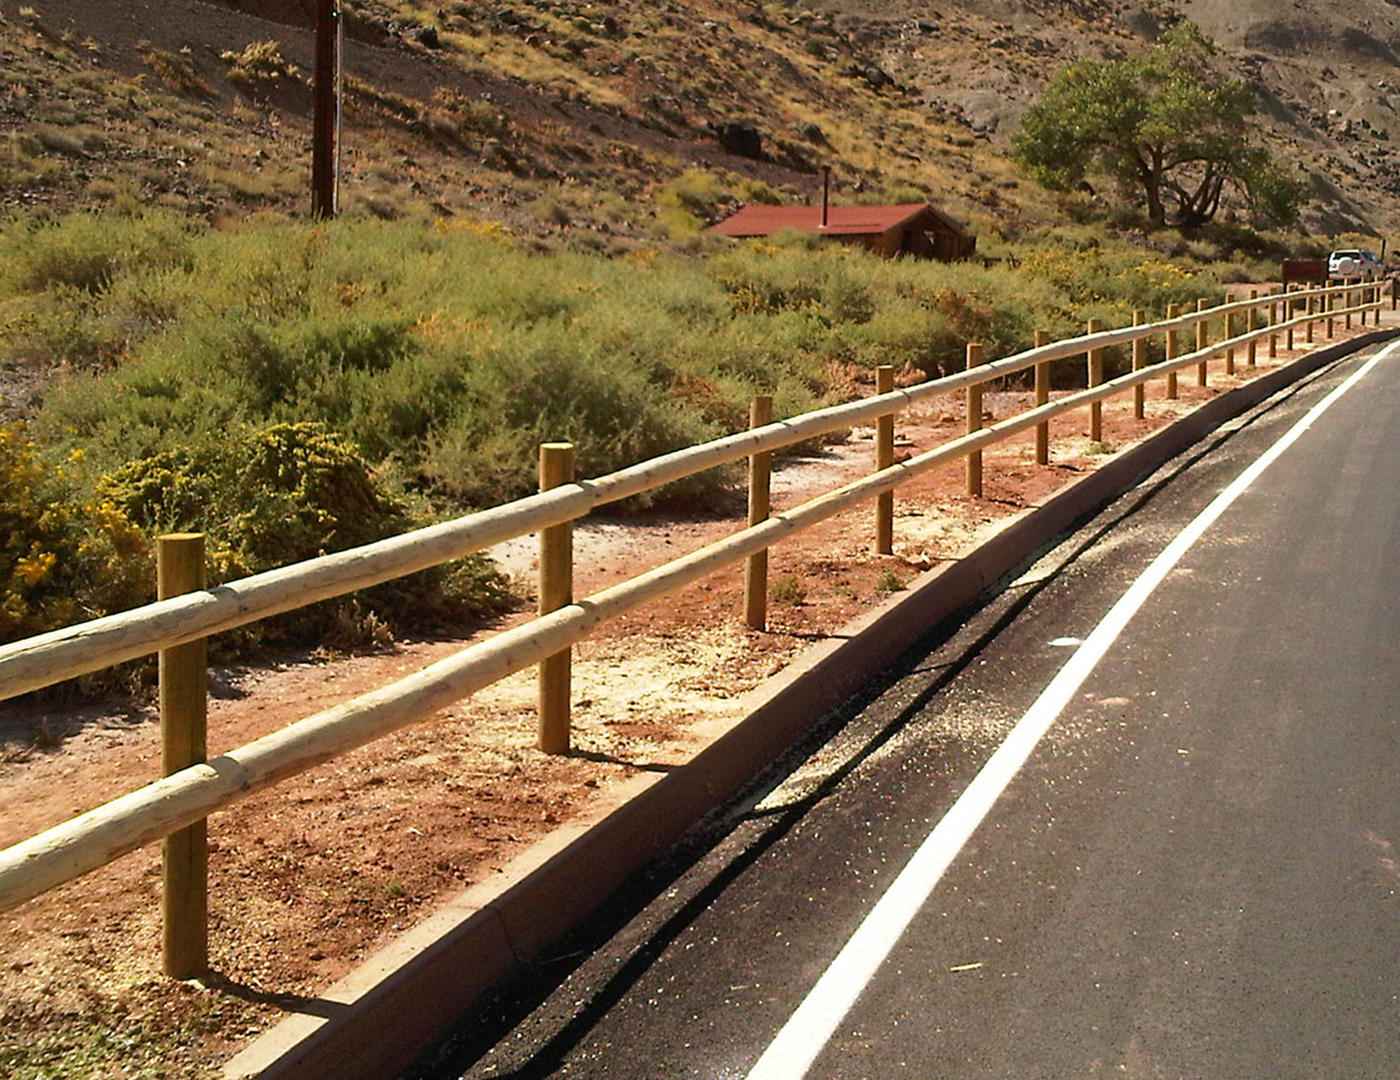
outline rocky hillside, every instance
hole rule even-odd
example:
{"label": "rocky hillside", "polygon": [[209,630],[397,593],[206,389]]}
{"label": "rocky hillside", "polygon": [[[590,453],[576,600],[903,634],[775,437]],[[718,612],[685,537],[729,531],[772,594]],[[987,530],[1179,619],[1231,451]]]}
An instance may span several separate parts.
{"label": "rocky hillside", "polygon": [[[344,201],[348,210],[388,217],[414,212],[503,224],[540,242],[622,252],[665,236],[677,239],[735,199],[811,197],[820,164],[834,166],[840,199],[925,193],[981,230],[1082,215],[1093,208],[1047,194],[1018,175],[1005,156],[1021,114],[1056,68],[1076,56],[1124,56],[1182,13],[1196,20],[1227,49],[1222,63],[1255,85],[1276,144],[1310,176],[1312,197],[1305,221],[1314,231],[1383,233],[1399,224],[1400,11],[1386,0],[1355,0],[1343,10],[1326,0],[1300,0],[1285,9],[1267,0],[809,0],[471,0],[457,4],[346,0]],[[135,201],[211,216],[265,210],[301,212],[306,205],[313,0],[0,0],[1,127],[9,148],[0,158],[0,199],[7,207],[65,207]]]}

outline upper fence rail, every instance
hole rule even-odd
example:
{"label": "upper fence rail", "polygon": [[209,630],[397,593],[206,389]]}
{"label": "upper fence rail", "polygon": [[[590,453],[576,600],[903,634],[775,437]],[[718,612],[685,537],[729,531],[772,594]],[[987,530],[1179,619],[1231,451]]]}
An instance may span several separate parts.
{"label": "upper fence rail", "polygon": [[[1036,347],[948,376],[779,421],[665,454],[599,477],[575,482],[432,526],[0,646],[0,700],[321,601],[402,577],[586,515],[594,509],[757,454],[775,451],[898,412],[919,400],[972,387],[1046,363],[1186,328],[1228,313],[1354,293],[1361,285],[1343,285],[1250,298],[1150,323],[1087,334]],[[1329,313],[1304,315],[1292,321],[1297,326]],[[1287,328],[1287,320],[1260,331],[1260,335]]]}

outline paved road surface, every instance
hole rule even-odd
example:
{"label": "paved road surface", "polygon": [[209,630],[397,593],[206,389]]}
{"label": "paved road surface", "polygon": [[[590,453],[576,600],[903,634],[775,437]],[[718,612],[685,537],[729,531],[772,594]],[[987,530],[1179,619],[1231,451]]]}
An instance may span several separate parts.
{"label": "paved road surface", "polygon": [[[1400,350],[1365,374],[1223,511],[1128,621],[903,929],[883,916],[875,929],[894,942],[866,985],[838,976],[855,1001],[831,1022],[788,1027],[788,1055],[763,1076],[828,1078],[1384,1078],[1400,1076],[1400,417]],[[963,627],[938,629],[920,652],[775,777],[497,1001],[470,1017],[423,1075],[437,1077],[746,1078],[904,866],[1004,738],[1146,566],[1235,478],[1377,350],[1372,348],[1270,401],[1140,485],[1051,553]]]}

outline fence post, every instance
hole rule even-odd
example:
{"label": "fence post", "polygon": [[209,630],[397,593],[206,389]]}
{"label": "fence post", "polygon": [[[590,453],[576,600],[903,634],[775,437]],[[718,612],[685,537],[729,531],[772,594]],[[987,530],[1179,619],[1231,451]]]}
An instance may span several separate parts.
{"label": "fence post", "polygon": [[[1314,343],[1317,308],[1316,305],[1320,302],[1327,305],[1330,311],[1330,297],[1324,297],[1320,298],[1309,295],[1306,302],[1305,311],[1305,343],[1310,344]],[[1331,321],[1329,315],[1328,324],[1328,333],[1331,337]]]}
{"label": "fence post", "polygon": [[[570,749],[571,650],[567,648],[542,660],[538,668],[538,748],[548,754],[564,754]],[[544,615],[572,603],[573,521],[568,521],[540,530],[539,550],[538,613]],[[574,480],[574,447],[572,443],[541,443],[539,450],[539,487],[542,492]]]}
{"label": "fence post", "polygon": [[1354,289],[1348,284],[1341,295],[1340,300],[1343,307],[1343,328],[1349,332],[1352,328],[1352,316],[1351,309],[1353,305],[1354,295]]}
{"label": "fence post", "polygon": [[[1175,359],[1178,354],[1178,341],[1176,329],[1171,329],[1166,332],[1165,355],[1167,360]],[[1167,373],[1166,380],[1165,397],[1169,400],[1174,400],[1178,398],[1177,372],[1173,370]],[[1181,305],[1174,303],[1169,303],[1167,309],[1167,320],[1173,320],[1181,315]]]}
{"label": "fence post", "polygon": [[[1233,339],[1236,324],[1233,312],[1227,311],[1222,317],[1223,336],[1222,340],[1228,341]],[[1225,374],[1234,374],[1236,367],[1236,355],[1234,347],[1228,347],[1225,353]],[[1229,306],[1237,297],[1226,291],[1225,296],[1225,304]]]}
{"label": "fence post", "polygon": [[[876,511],[876,554],[892,554],[893,532],[893,491],[886,491],[877,496]],[[876,471],[891,467],[894,463],[894,415],[891,413],[877,417],[876,428]],[[890,365],[879,365],[876,370],[876,394],[890,393],[895,389],[894,368]]]}
{"label": "fence post", "polygon": [[[1089,348],[1087,352],[1087,372],[1088,386],[1092,388],[1103,383],[1103,348]],[[1102,442],[1102,421],[1103,405],[1101,401],[1095,401],[1090,404],[1090,442]],[[1104,328],[1103,319],[1093,318],[1088,321],[1086,329],[1091,334],[1102,332]]]}
{"label": "fence post", "polygon": [[1293,290],[1291,286],[1286,286],[1285,291],[1286,297],[1284,307],[1284,318],[1289,324],[1286,330],[1286,350],[1292,352],[1295,347],[1294,329],[1292,322],[1294,315],[1294,302],[1290,294]]}
{"label": "fence post", "polygon": [[[1249,309],[1246,324],[1247,333],[1251,334],[1258,328],[1257,309],[1253,304]],[[1257,365],[1257,343],[1252,337],[1247,346],[1247,364],[1252,367]],[[1259,289],[1250,289],[1250,301],[1256,301],[1259,296]]]}
{"label": "fence post", "polygon": [[[1048,403],[1050,390],[1050,361],[1036,362],[1034,369],[1034,400],[1037,407]],[[1040,465],[1048,465],[1049,433],[1049,420],[1036,424],[1035,433],[1035,462]],[[1045,330],[1034,330],[1034,345],[1038,348],[1050,343],[1050,333]]]}
{"label": "fence post", "polygon": [[[745,623],[751,630],[766,630],[768,562],[767,548],[748,557],[746,566],[745,585]],[[752,527],[767,519],[771,510],[770,488],[772,452],[764,452],[748,457],[748,506],[747,525]],[[750,403],[749,428],[758,428],[771,423],[773,416],[772,396],[768,395],[755,395]]]}
{"label": "fence post", "polygon": [[1392,311],[1397,310],[1397,306],[1400,306],[1400,277],[1393,277],[1390,279],[1391,307]]}
{"label": "fence post", "polygon": [[[1335,319],[1334,313],[1336,309],[1338,298],[1336,294],[1330,293],[1323,298],[1327,314],[1326,323],[1326,336],[1328,341],[1333,340]],[[1308,339],[1311,342],[1314,338],[1310,335]]]}
{"label": "fence post", "polygon": [[[1270,328],[1276,327],[1278,323],[1278,301],[1274,299],[1276,295],[1270,287],[1268,295],[1270,299],[1267,316]],[[1268,357],[1272,360],[1277,359],[1278,345],[1278,335],[1276,331],[1270,334],[1268,338]]]}
{"label": "fence post", "polygon": [[[207,822],[202,820],[167,836],[162,843],[163,895],[163,971],[176,979],[190,979],[208,972],[207,905]],[[207,639],[201,639],[158,651],[158,694],[162,745],[162,774],[167,776],[207,760]],[[157,539],[157,593],[160,600],[205,588],[203,533],[164,534]]]}
{"label": "fence post", "polygon": [[[1139,337],[1134,340],[1132,348],[1132,369],[1136,372],[1146,367],[1148,337]],[[1145,386],[1141,382],[1133,387],[1133,415],[1135,419],[1143,419],[1145,414]],[[1145,321],[1145,310],[1136,308],[1133,312],[1133,326],[1142,326]]]}
{"label": "fence post", "polygon": [[[1208,347],[1209,343],[1209,332],[1208,321],[1203,317],[1196,324],[1196,351],[1198,352]],[[1208,360],[1202,359],[1197,366],[1197,374],[1198,386],[1205,387],[1208,382]],[[1197,313],[1203,313],[1208,306],[1207,301],[1203,298],[1199,298],[1196,304]]]}
{"label": "fence post", "polygon": [[[966,414],[966,433],[971,434],[982,428],[983,386],[979,383],[967,387],[965,392]],[[973,450],[968,453],[966,464],[966,490],[968,495],[980,497],[983,493],[982,470],[982,450]],[[968,343],[966,347],[966,367],[970,370],[981,365],[984,358],[984,346],[979,343]]]}

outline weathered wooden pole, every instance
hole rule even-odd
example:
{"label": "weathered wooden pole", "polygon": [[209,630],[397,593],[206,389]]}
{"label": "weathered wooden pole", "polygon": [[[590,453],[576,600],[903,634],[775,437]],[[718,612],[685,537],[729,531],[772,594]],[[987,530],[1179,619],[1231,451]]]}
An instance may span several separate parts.
{"label": "weathered wooden pole", "polygon": [[[876,501],[876,540],[875,549],[877,554],[892,554],[893,535],[894,497],[893,490],[879,495]],[[894,464],[894,415],[891,413],[877,417],[876,428],[876,471],[888,468]],[[895,389],[894,370],[892,365],[879,365],[876,370],[876,395],[888,394]]]}
{"label": "weathered wooden pole", "polygon": [[[1148,337],[1135,338],[1132,345],[1132,367],[1135,372],[1147,366]],[[1145,385],[1140,383],[1133,386],[1133,415],[1135,419],[1143,419],[1145,415]],[[1142,326],[1146,320],[1145,310],[1136,308],[1133,312],[1133,326]]]}
{"label": "weathered wooden pole", "polygon": [[[1089,348],[1086,353],[1087,367],[1087,384],[1091,388],[1102,384],[1104,372],[1103,359],[1103,348]],[[1091,442],[1097,443],[1102,441],[1103,433],[1103,406],[1101,401],[1095,401],[1090,404],[1090,424],[1089,437]],[[1101,333],[1105,328],[1103,319],[1093,318],[1087,321],[1086,329],[1089,334]]]}
{"label": "weathered wooden pole", "polygon": [[[1246,327],[1247,333],[1252,333],[1259,328],[1257,315],[1259,310],[1253,305],[1249,308]],[[1257,342],[1252,337],[1247,346],[1247,365],[1251,367],[1257,366]],[[1260,291],[1253,287],[1250,291],[1250,301],[1257,301]]]}
{"label": "weathered wooden pole", "polygon": [[[538,748],[548,754],[564,754],[570,749],[571,650],[566,648],[543,659],[538,666]],[[573,524],[571,520],[541,529],[539,536],[538,614],[546,615],[571,603],[573,599]],[[540,444],[539,453],[539,487],[543,492],[574,480],[574,444],[561,442]]]}
{"label": "weathered wooden pole", "polygon": [[[1305,314],[1305,343],[1310,344],[1314,343],[1316,315],[1318,309],[1316,306],[1319,302],[1319,298],[1309,295],[1306,301]],[[1330,311],[1330,297],[1323,297],[1320,302],[1327,305]],[[1331,319],[1329,315],[1328,320],[1328,336],[1331,337]]]}
{"label": "weathered wooden pole", "polygon": [[320,219],[334,218],[338,212],[339,146],[341,95],[341,20],[338,0],[317,0],[313,101],[312,194],[312,217]]}
{"label": "weathered wooden pole", "polygon": [[[1040,361],[1034,365],[1034,400],[1037,407],[1049,402],[1051,365],[1050,361]],[[1035,444],[1035,462],[1040,465],[1047,465],[1049,452],[1049,420],[1037,423],[1034,434]],[[1038,348],[1050,343],[1050,333],[1045,330],[1034,330],[1034,345]]]}
{"label": "weathered wooden pole", "polygon": [[[1277,300],[1273,299],[1276,295],[1270,287],[1269,293],[1270,301],[1267,311],[1268,326],[1276,327],[1279,321],[1279,305]],[[1277,359],[1278,347],[1278,335],[1276,331],[1270,334],[1268,338],[1268,357],[1272,360]]]}
{"label": "weathered wooden pole", "polygon": [[[1178,341],[1176,329],[1171,329],[1166,332],[1165,351],[1165,356],[1167,360],[1175,359],[1178,354]],[[1165,397],[1169,400],[1175,400],[1178,396],[1177,372],[1173,370],[1168,372],[1166,376]],[[1178,318],[1181,313],[1181,305],[1174,303],[1169,303],[1167,309],[1167,320]]]}
{"label": "weathered wooden pole", "polygon": [[[1234,337],[1235,322],[1233,312],[1227,310],[1222,316],[1222,341],[1228,341]],[[1226,348],[1225,361],[1225,374],[1235,374],[1236,358],[1234,347]],[[1227,307],[1237,298],[1227,291],[1224,297],[1224,303]]]}
{"label": "weathered wooden pole", "polygon": [[[1202,317],[1196,324],[1196,332],[1195,347],[1198,352],[1208,347],[1209,343],[1209,334],[1208,321]],[[1202,359],[1197,365],[1197,378],[1198,386],[1205,387],[1208,383],[1208,359]],[[1196,304],[1197,313],[1203,313],[1209,306],[1204,298],[1199,298]]]}
{"label": "weathered wooden pole", "polygon": [[[745,584],[745,623],[751,630],[766,630],[768,563],[768,549],[749,555],[746,565]],[[771,474],[772,452],[765,452],[749,456],[748,461],[748,503],[747,524],[751,527],[767,519],[771,511]],[[773,404],[771,395],[755,395],[750,403],[749,428],[757,428],[769,424],[773,418]]]}
{"label": "weathered wooden pole", "polygon": [[[174,978],[187,979],[204,975],[208,968],[207,899],[208,857],[206,821],[201,820],[164,838],[162,845],[163,895],[163,971]],[[207,639],[202,638],[158,652],[158,695],[162,745],[162,776],[168,776],[207,760]],[[204,589],[204,535],[197,532],[161,535],[157,541],[157,599],[165,599]]]}
{"label": "weathered wooden pole", "polygon": [[[982,429],[983,397],[983,385],[978,383],[965,388],[966,432],[970,434]],[[982,451],[978,449],[969,452],[966,459],[966,494],[980,497],[983,493]],[[979,343],[968,343],[966,347],[966,368],[970,370],[981,365],[984,357],[984,346]]]}
{"label": "weathered wooden pole", "polygon": [[1352,316],[1351,309],[1354,303],[1354,290],[1349,283],[1340,296],[1340,301],[1343,307],[1343,329],[1349,332],[1352,328]]}
{"label": "weathered wooden pole", "polygon": [[1295,309],[1292,295],[1286,295],[1294,290],[1291,285],[1285,288],[1286,296],[1284,307],[1284,320],[1289,323],[1286,330],[1286,349],[1291,352],[1295,347],[1294,329],[1292,322]]}

